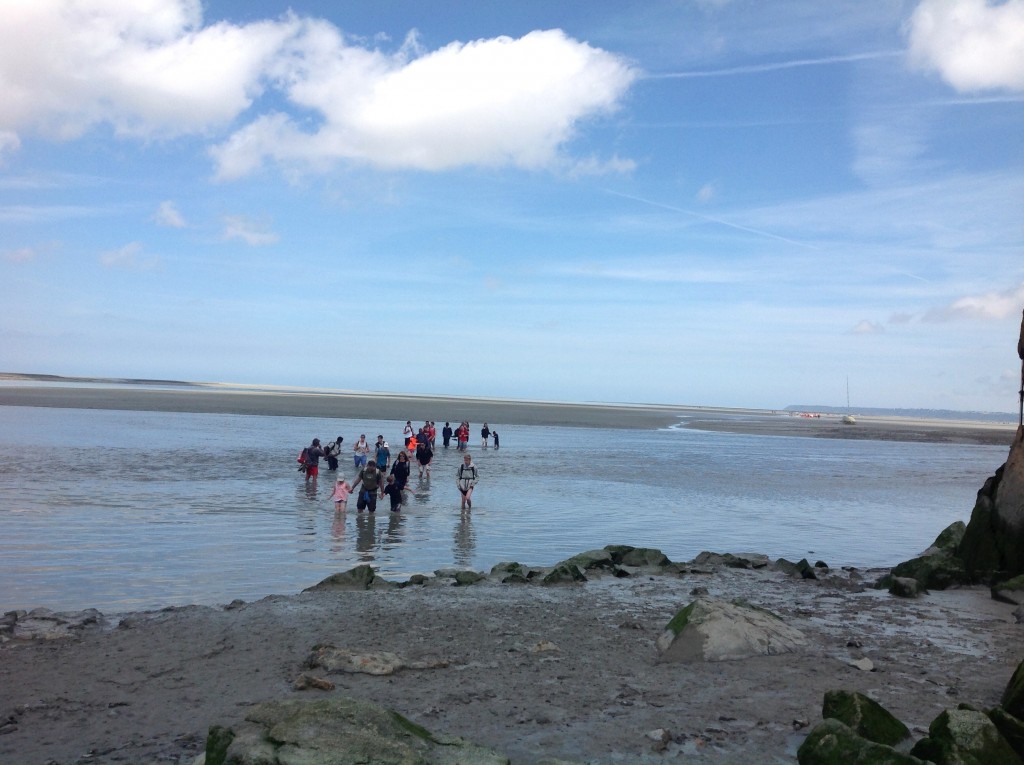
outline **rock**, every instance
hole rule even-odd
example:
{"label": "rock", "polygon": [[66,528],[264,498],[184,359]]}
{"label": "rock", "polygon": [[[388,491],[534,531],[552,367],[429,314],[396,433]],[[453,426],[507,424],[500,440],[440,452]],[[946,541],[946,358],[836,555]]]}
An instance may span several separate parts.
{"label": "rock", "polygon": [[1009,578],[1024,574],[1024,429],[1019,427],[1007,460],[985,484],[978,493],[975,505],[963,539],[957,551],[972,581],[991,581],[994,577]]}
{"label": "rock", "polygon": [[562,562],[567,565],[574,565],[584,571],[599,568],[606,569],[610,569],[614,568],[616,564],[611,553],[606,549],[593,550],[578,554]]}
{"label": "rock", "polygon": [[840,720],[858,735],[876,743],[891,746],[895,746],[909,737],[910,732],[906,725],[901,722],[874,700],[858,692],[838,690],[825,692],[822,717]]}
{"label": "rock", "polygon": [[317,584],[305,589],[304,592],[328,591],[337,590],[343,591],[356,590],[367,590],[373,587],[391,584],[377,577],[371,566],[364,564],[343,572],[334,574],[326,578]]}
{"label": "rock", "polygon": [[509,765],[508,757],[458,738],[435,735],[393,711],[369,702],[340,698],[314,701],[289,700],[263,703],[252,708],[219,757],[216,748],[212,757],[208,738],[206,765],[240,765],[254,763],[265,765],[413,765]]}
{"label": "rock", "polygon": [[1024,720],[1024,660],[1017,667],[1006,688],[1001,699],[1001,706],[1008,713],[1021,720]]}
{"label": "rock", "polygon": [[891,577],[888,591],[892,594],[898,597],[909,598],[916,598],[928,592],[917,579],[906,577]]}
{"label": "rock", "polygon": [[78,612],[55,612],[45,608],[39,608],[29,611],[19,610],[6,612],[0,622],[0,643],[12,640],[25,641],[47,641],[81,637],[83,630],[90,627],[100,627],[106,623],[102,613],[93,608]]}
{"label": "rock", "polygon": [[657,640],[657,647],[661,654],[661,660],[669,662],[698,661],[719,661],[793,652],[803,647],[806,642],[802,633],[786,624],[780,619],[767,611],[749,606],[710,599],[697,599],[677,613]]}
{"label": "rock", "polygon": [[925,554],[931,551],[942,551],[951,554],[955,554],[957,549],[962,541],[966,530],[966,524],[962,521],[956,521],[941,532]]}
{"label": "rock", "polygon": [[373,675],[390,675],[402,669],[430,669],[447,667],[450,663],[448,659],[434,658],[412,661],[391,652],[384,651],[360,653],[330,645],[322,644],[313,647],[305,665],[310,668],[322,668],[330,672],[362,673]]}
{"label": "rock", "polygon": [[826,719],[813,728],[799,748],[797,754],[799,765],[926,765],[923,761],[913,756],[898,751],[889,746],[877,743],[860,736],[848,726],[836,719]]}
{"label": "rock", "polygon": [[988,712],[989,718],[1003,737],[1019,757],[1024,758],[1024,722],[1008,713],[1004,709],[996,707]]}
{"label": "rock", "polygon": [[[943,590],[952,586],[965,584],[969,583],[969,577],[962,561],[958,558],[945,552],[938,552],[933,554],[921,556],[902,563],[891,570],[891,578],[911,578],[916,580],[923,589]],[[891,579],[883,579],[888,587]]]}
{"label": "rock", "polygon": [[756,553],[722,554],[703,551],[692,562],[697,565],[720,565],[731,568],[756,569],[767,567],[770,561],[768,556]]}
{"label": "rock", "polygon": [[634,567],[664,567],[671,563],[670,559],[659,550],[652,548],[634,548],[623,555],[621,560],[620,565]]}
{"label": "rock", "polygon": [[588,580],[576,565],[563,563],[554,567],[553,570],[543,577],[542,583],[546,585],[585,582]]}
{"label": "rock", "polygon": [[872,672],[875,668],[872,660],[866,657],[861,657],[863,658],[848,661],[848,664],[853,667],[862,671],[868,672]]}
{"label": "rock", "polygon": [[320,678],[306,673],[301,673],[293,684],[293,690],[300,690],[315,689],[322,690],[332,690],[336,687],[334,683],[324,678]]}
{"label": "rock", "polygon": [[931,761],[939,765],[1024,765],[1024,761],[1016,754],[991,720],[983,712],[964,709],[944,710],[929,726],[929,735],[917,742],[911,750],[912,756]]}
{"label": "rock", "polygon": [[1024,605],[1024,574],[1008,580],[1003,581],[993,585],[991,589],[992,597],[997,600],[1015,605]]}
{"label": "rock", "polygon": [[803,579],[808,579],[815,580],[818,578],[817,574],[805,557],[796,564],[796,570]]}
{"label": "rock", "polygon": [[484,575],[478,572],[466,570],[463,570],[456,572],[454,577],[456,586],[466,586],[475,584],[486,578]]}

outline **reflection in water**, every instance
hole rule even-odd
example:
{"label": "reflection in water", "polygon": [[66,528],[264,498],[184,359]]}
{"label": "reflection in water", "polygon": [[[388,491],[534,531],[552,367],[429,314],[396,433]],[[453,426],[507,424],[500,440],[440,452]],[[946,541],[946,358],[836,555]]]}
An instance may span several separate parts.
{"label": "reflection in water", "polygon": [[463,510],[460,514],[459,524],[455,527],[453,553],[454,561],[458,566],[471,568],[473,564],[473,557],[476,544],[475,535],[471,521],[471,512]]}
{"label": "reflection in water", "polygon": [[376,513],[368,513],[357,513],[356,520],[356,527],[357,531],[356,542],[356,550],[359,555],[360,560],[365,562],[374,560],[373,551],[375,539]]}
{"label": "reflection in water", "polygon": [[401,542],[403,537],[405,517],[401,512],[389,512],[389,518],[387,528],[382,541],[384,545],[388,546],[395,545]]}
{"label": "reflection in water", "polygon": [[346,537],[346,511],[340,511],[334,513],[331,529],[331,534],[333,542],[331,549],[333,553],[344,553],[344,544]]}

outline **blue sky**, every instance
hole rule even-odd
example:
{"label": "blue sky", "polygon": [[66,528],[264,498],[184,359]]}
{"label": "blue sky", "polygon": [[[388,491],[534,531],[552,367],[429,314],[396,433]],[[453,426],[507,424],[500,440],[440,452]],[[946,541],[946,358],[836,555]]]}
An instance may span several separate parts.
{"label": "blue sky", "polygon": [[1015,411],[1020,377],[1016,348],[1024,294],[1024,0],[926,0],[554,2],[246,2],[174,0],[1,0],[0,13],[0,371],[159,378],[514,398],[765,407],[845,403],[847,379],[853,405]]}

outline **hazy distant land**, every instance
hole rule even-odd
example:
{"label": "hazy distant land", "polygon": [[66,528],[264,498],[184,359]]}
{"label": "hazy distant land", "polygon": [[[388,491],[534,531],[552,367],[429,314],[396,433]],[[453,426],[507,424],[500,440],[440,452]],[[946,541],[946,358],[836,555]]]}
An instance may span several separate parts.
{"label": "hazy distant land", "polygon": [[[800,406],[779,410],[673,405],[544,401],[409,394],[147,379],[65,377],[53,375],[0,373],[0,405],[68,408],[289,416],[331,419],[425,420],[500,424],[619,428],[651,428],[677,426],[720,432],[855,439],[926,441],[1010,445],[1018,424],[1015,414],[941,412],[929,410],[858,410],[856,425],[842,424],[841,415],[847,412],[833,407]],[[806,412],[816,412],[821,417],[801,417]]]}

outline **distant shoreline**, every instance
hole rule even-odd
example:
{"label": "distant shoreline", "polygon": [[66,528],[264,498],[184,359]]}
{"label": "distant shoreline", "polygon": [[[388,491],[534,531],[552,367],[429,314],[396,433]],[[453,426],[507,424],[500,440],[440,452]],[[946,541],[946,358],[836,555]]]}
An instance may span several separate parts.
{"label": "distant shoreline", "polygon": [[978,421],[894,417],[858,416],[856,425],[843,424],[838,413],[809,418],[782,410],[748,409],[678,405],[583,403],[389,393],[156,380],[81,378],[0,373],[0,405],[38,407],[307,417],[329,419],[431,420],[456,422],[464,419],[477,423],[635,429],[678,427],[733,434],[1000,445],[1011,445],[1016,429],[1016,424]]}

